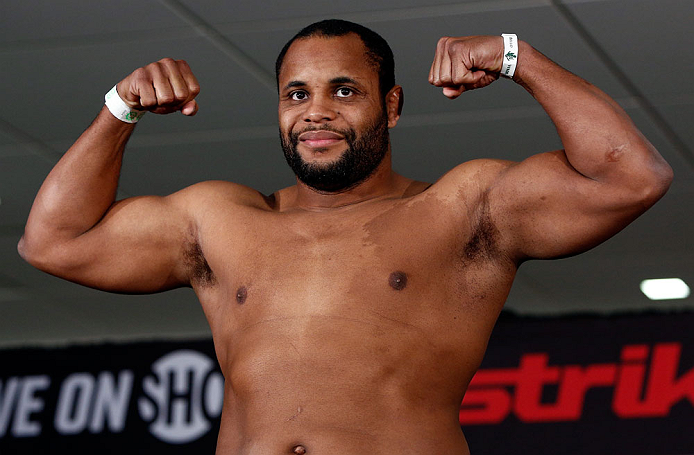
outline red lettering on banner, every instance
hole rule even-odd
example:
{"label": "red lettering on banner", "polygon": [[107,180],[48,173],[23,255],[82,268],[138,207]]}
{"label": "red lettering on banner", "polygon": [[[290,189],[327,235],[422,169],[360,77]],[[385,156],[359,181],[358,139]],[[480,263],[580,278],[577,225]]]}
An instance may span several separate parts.
{"label": "red lettering on banner", "polygon": [[527,422],[574,421],[579,419],[582,413],[585,395],[588,390],[593,387],[613,385],[616,369],[615,365],[591,365],[585,368],[574,365],[561,367],[561,376],[558,380],[559,386],[556,403],[550,404],[540,404],[542,389],[533,392],[538,393],[533,398],[532,402],[524,401],[517,398],[522,396],[522,390],[519,386],[516,390],[516,406],[514,410],[521,420]]}
{"label": "red lettering on banner", "polygon": [[520,361],[518,381],[516,383],[516,389],[514,405],[514,410],[517,416],[523,421],[541,421],[544,411],[552,411],[540,405],[542,393],[545,385],[557,384],[560,376],[560,367],[547,367],[549,356],[546,354],[528,354],[522,356]]}
{"label": "red lettering on banner", "polygon": [[656,415],[662,416],[662,411],[657,410],[658,404],[654,402],[650,399],[642,400],[643,393],[646,374],[646,362],[648,355],[648,346],[642,345],[636,346],[627,346],[622,351],[622,359],[623,363],[620,369],[619,376],[613,397],[612,408],[616,415],[623,418],[635,418]]}
{"label": "red lettering on banner", "polygon": [[498,423],[504,420],[511,410],[511,394],[503,388],[492,388],[488,386],[497,385],[501,386],[515,384],[518,377],[518,370],[510,369],[491,369],[479,370],[473,378],[473,382],[477,381],[481,387],[470,389],[466,392],[459,415],[460,424],[483,423],[487,424]]}
{"label": "red lettering on banner", "polygon": [[[618,387],[615,393],[613,404],[613,409],[618,416],[625,418],[652,417],[663,417],[668,415],[672,406],[681,400],[687,398],[694,406],[694,368],[677,380],[681,350],[681,343],[664,343],[654,346],[648,376],[648,384],[644,398],[641,400],[646,366],[629,365],[621,368],[625,371],[620,375],[624,378],[622,388]],[[628,380],[631,376],[635,377],[632,384]]]}
{"label": "red lettering on banner", "polygon": [[475,389],[467,391],[459,415],[460,424],[495,424],[504,420],[508,415],[511,410],[511,397],[509,392],[503,389]]}
{"label": "red lettering on banner", "polygon": [[[663,417],[668,415],[673,405],[686,398],[694,406],[694,368],[677,378],[682,347],[680,343],[659,343],[654,346],[649,369],[647,364],[649,349],[648,345],[632,345],[624,346],[621,353],[621,363],[594,364],[585,366],[575,365],[550,366],[548,353],[531,353],[521,355],[518,368],[488,369],[480,370],[473,378],[461,406],[459,417],[461,425],[500,423],[512,412],[523,422],[550,422],[579,420],[582,415],[586,393],[593,387],[614,387],[612,406],[612,411],[621,418]],[[548,385],[557,387],[556,401],[552,403],[542,402],[543,392]],[[648,369],[647,386],[643,393]]]}

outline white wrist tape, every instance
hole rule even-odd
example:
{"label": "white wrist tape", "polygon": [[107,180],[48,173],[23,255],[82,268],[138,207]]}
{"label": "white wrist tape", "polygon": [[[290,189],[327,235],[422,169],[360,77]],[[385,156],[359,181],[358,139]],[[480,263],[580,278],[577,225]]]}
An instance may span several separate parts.
{"label": "white wrist tape", "polygon": [[137,110],[130,107],[121,99],[117,91],[117,86],[114,86],[105,96],[105,104],[114,117],[126,123],[137,123],[147,111]]}
{"label": "white wrist tape", "polygon": [[504,42],[504,55],[502,61],[501,75],[511,78],[514,75],[517,63],[518,55],[518,49],[517,36],[514,34],[502,34]]}

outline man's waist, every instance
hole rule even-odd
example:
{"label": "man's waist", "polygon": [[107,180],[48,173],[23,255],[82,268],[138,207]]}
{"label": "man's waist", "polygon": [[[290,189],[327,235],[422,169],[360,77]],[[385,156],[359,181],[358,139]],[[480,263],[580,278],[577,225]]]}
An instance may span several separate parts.
{"label": "man's waist", "polygon": [[[424,409],[417,413],[403,415],[397,413],[385,418],[365,418],[362,412],[359,417],[352,415],[349,409],[343,409],[337,404],[327,401],[319,408],[310,407],[298,411],[288,419],[273,420],[270,414],[243,416],[236,421],[244,423],[238,428],[220,428],[220,433],[241,431],[240,447],[227,453],[272,454],[300,454],[313,455],[336,454],[363,454],[372,453],[400,455],[404,453],[421,454],[441,453],[468,455],[466,441],[456,419],[442,419]],[[331,412],[325,411],[332,407]]]}

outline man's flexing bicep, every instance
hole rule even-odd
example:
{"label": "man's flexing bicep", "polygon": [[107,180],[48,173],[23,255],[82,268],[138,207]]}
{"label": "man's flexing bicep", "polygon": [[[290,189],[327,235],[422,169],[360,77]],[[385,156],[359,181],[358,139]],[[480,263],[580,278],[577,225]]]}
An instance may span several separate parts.
{"label": "man's flexing bicep", "polygon": [[44,233],[41,225],[29,225],[19,246],[20,253],[29,263],[46,272],[84,285],[108,291],[130,293],[147,293],[160,291],[189,284],[189,252],[194,245],[195,228],[191,217],[182,203],[183,196],[176,194],[168,197],[145,196],[126,199],[114,203],[101,220],[92,228],[79,236],[62,236]]}
{"label": "man's flexing bicep", "polygon": [[53,167],[38,192],[27,221],[24,235],[17,248],[23,258],[42,270],[79,283],[106,290],[125,292],[152,292],[187,284],[186,274],[181,260],[188,237],[191,223],[184,207],[185,192],[165,198],[145,197],[115,201],[125,146],[143,110],[164,114],[180,111],[187,116],[197,113],[196,97],[199,92],[199,86],[187,63],[181,60],[163,59],[136,70],[118,83],[106,98],[107,102],[93,122]]}
{"label": "man's flexing bicep", "polygon": [[[512,78],[537,100],[554,123],[563,145],[563,150],[535,155],[500,172],[484,191],[492,219],[498,228],[509,255],[519,261],[528,258],[553,258],[579,253],[595,246],[620,230],[658,200],[665,193],[672,179],[672,170],[658,152],[638,130],[624,110],[606,94],[588,82],[560,67],[525,42],[514,38],[517,66]],[[444,96],[455,98],[468,90],[486,87],[499,77],[507,45],[507,38],[474,36],[454,38],[447,37],[440,39],[430,73],[430,82],[443,89]]]}
{"label": "man's flexing bicep", "polygon": [[506,240],[510,255],[518,260],[537,258],[547,259],[568,256],[583,252],[599,244],[618,232],[656,202],[664,190],[636,172],[628,173],[629,177],[622,180],[607,179],[601,180],[586,177],[572,167],[563,150],[535,155],[519,163],[510,166],[500,173],[489,189],[489,198],[492,217]]}

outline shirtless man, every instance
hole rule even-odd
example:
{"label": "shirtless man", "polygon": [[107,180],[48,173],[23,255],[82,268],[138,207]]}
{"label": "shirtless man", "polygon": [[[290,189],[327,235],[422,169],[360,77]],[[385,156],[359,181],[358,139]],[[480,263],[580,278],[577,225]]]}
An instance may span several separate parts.
{"label": "shirtless man", "polygon": [[[598,89],[554,64],[526,43],[520,41],[514,81],[530,92],[554,120],[565,149],[534,155],[519,163],[482,159],[460,164],[431,186],[399,175],[392,171],[388,129],[397,125],[404,92],[394,82],[387,43],[355,24],[331,21],[309,27],[278,59],[279,119],[283,150],[298,179],[296,185],[266,196],[241,185],[218,181],[199,183],[166,197],[136,197],[114,202],[124,146],[134,128],[104,109],[49,174],[34,203],[19,250],[26,260],[46,272],[89,286],[115,292],[150,293],[187,285],[195,290],[210,325],[217,354],[226,382],[217,454],[469,454],[458,420],[459,407],[467,386],[482,359],[490,335],[519,265],[527,259],[561,257],[582,252],[612,236],[656,202],[670,186],[671,169],[615,102]],[[440,39],[428,80],[450,98],[498,79],[504,54],[503,38],[496,36]],[[165,59],[137,70],[117,85],[119,95],[131,107],[162,114],[178,111],[193,116],[199,87],[186,62]]]}

